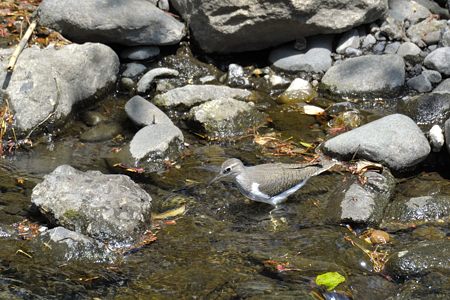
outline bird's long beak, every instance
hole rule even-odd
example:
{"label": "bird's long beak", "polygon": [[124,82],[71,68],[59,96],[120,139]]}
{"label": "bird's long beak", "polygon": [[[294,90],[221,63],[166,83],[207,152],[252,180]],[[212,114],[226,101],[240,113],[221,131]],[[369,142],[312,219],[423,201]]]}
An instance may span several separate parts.
{"label": "bird's long beak", "polygon": [[208,186],[209,186],[215,182],[218,181],[224,177],[224,176],[223,174],[219,174],[213,178],[208,184]]}

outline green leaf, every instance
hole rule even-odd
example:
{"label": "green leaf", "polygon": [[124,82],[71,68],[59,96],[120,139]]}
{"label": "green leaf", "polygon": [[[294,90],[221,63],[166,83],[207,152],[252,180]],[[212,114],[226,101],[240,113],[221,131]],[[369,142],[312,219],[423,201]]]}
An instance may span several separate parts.
{"label": "green leaf", "polygon": [[340,274],[337,272],[327,272],[316,277],[315,282],[317,285],[321,285],[326,287],[329,291],[334,289],[336,287],[341,283],[345,282],[345,277]]}

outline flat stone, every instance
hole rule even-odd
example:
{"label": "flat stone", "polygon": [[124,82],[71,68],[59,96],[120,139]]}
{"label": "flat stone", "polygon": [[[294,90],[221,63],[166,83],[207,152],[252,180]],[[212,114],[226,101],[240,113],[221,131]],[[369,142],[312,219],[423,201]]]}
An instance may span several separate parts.
{"label": "flat stone", "polygon": [[425,75],[421,74],[419,75],[414,77],[408,80],[407,83],[408,87],[422,93],[431,91],[433,88],[431,83]]}
{"label": "flat stone", "polygon": [[[82,45],[74,44],[67,45],[59,49],[52,48],[40,49],[33,47],[24,49],[19,58],[5,91],[9,99],[10,106],[14,113],[16,133],[23,134],[37,126],[45,127],[49,122],[62,121],[71,113],[73,105],[87,99],[92,99],[113,86],[116,81],[120,63],[118,58],[114,51],[107,46],[100,44],[87,43]],[[0,82],[5,83],[7,76],[6,67],[12,50],[3,48],[0,52]]]}
{"label": "flat stone", "polygon": [[45,176],[43,181],[34,187],[31,197],[31,201],[47,219],[50,224],[62,226],[70,230],[83,234],[100,241],[107,242],[112,247],[135,243],[150,225],[151,207],[152,198],[126,175],[105,175],[98,171],[91,171],[83,172],[66,165],[58,166],[51,174]]}
{"label": "flat stone", "polygon": [[142,76],[142,78],[138,81],[137,86],[137,90],[139,93],[143,93],[147,91],[150,87],[151,83],[153,82],[156,77],[160,77],[163,76],[165,77],[170,76],[170,77],[179,75],[178,71],[173,69],[161,67],[162,68],[158,68],[152,69]]}
{"label": "flat stone", "polygon": [[429,17],[431,13],[427,8],[414,1],[406,0],[389,0],[389,15],[397,20],[402,22],[408,20],[412,22],[412,24],[416,23]]}
{"label": "flat stone", "polygon": [[153,101],[156,105],[170,108],[179,106],[188,108],[201,103],[217,99],[226,98],[245,99],[251,95],[249,91],[244,89],[232,88],[226,86],[214,85],[187,85],[183,87],[173,89],[165,93],[158,95],[153,98]]}
{"label": "flat stone", "polygon": [[331,55],[332,43],[332,37],[330,36],[312,37],[308,42],[308,47],[306,51],[299,51],[289,45],[274,49],[269,56],[269,60],[275,68],[291,72],[298,72],[300,71],[318,73],[324,73],[331,67],[332,63]]}
{"label": "flat stone", "polygon": [[425,159],[431,151],[428,141],[416,123],[407,116],[399,114],[394,114],[369,123],[345,133],[332,138],[324,143],[323,150],[328,155],[345,159],[349,159],[354,156],[381,163],[394,170],[398,171],[410,168],[416,165]]}
{"label": "flat stone", "polygon": [[228,2],[217,0],[204,1],[200,0],[175,0],[170,3],[189,25],[192,35],[202,50],[206,52],[219,52],[223,53],[248,51],[262,49],[278,45],[304,37],[321,34],[340,33],[363,24],[369,23],[378,19],[386,12],[387,6],[386,0],[363,0],[340,2],[326,0],[300,1],[291,0],[275,2],[268,0],[257,1],[247,0]]}
{"label": "flat stone", "polygon": [[395,179],[386,168],[382,174],[370,171],[367,172],[363,175],[367,181],[363,184],[356,178],[354,178],[344,185],[337,187],[335,191],[331,194],[328,210],[330,214],[330,220],[339,224],[343,222],[347,222],[374,226],[378,226],[382,219],[384,210],[394,192],[395,184]]}
{"label": "flat stone", "polygon": [[385,54],[396,54],[400,47],[400,43],[398,42],[394,42],[392,43],[388,43],[385,48],[384,51]]}
{"label": "flat stone", "polygon": [[224,98],[222,99],[212,100],[192,108],[189,113],[188,117],[192,124],[192,127],[206,133],[209,137],[214,139],[219,138],[227,138],[246,134],[249,128],[257,127],[265,123],[265,115],[261,113],[255,108],[253,103],[249,102],[250,103],[229,98]]}
{"label": "flat stone", "polygon": [[136,77],[141,74],[144,73],[147,68],[146,66],[138,63],[129,63],[125,65],[126,67],[126,68],[122,74],[123,77],[127,77],[132,78]]}
{"label": "flat stone", "polygon": [[398,93],[404,85],[405,75],[405,67],[403,59],[397,55],[368,55],[349,59],[332,67],[327,71],[322,79],[321,88],[333,94],[353,96],[368,96],[393,95]]}
{"label": "flat stone", "polygon": [[184,25],[173,17],[156,7],[147,0],[110,0],[102,1],[80,0],[76,1],[68,0],[43,0],[39,7],[39,17],[41,25],[55,29],[69,39],[76,42],[97,42],[109,44],[120,44],[129,46],[144,45],[170,45],[177,44],[185,34]]}
{"label": "flat stone", "polygon": [[159,55],[160,51],[159,47],[153,46],[138,46],[134,47],[131,47],[127,48],[122,51],[121,50],[120,56],[122,59],[137,60],[145,60],[153,58]]}
{"label": "flat stone", "polygon": [[432,69],[438,71],[442,74],[446,75],[450,75],[450,47],[443,47],[435,50],[429,54],[425,57],[424,64],[427,68]]}
{"label": "flat stone", "polygon": [[127,102],[125,106],[125,110],[129,118],[137,125],[142,127],[148,125],[166,123],[173,124],[170,118],[156,106],[147,100],[140,96],[134,96]]}

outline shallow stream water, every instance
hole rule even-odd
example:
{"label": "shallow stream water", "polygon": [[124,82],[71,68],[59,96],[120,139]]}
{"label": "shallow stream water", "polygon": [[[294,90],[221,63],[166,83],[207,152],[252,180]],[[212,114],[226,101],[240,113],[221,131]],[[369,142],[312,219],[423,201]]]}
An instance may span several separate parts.
{"label": "shallow stream water", "polygon": [[[254,134],[232,142],[207,141],[182,126],[187,146],[183,157],[167,171],[156,174],[137,174],[133,178],[153,197],[153,209],[156,214],[186,204],[187,212],[170,223],[160,223],[156,241],[126,256],[115,264],[56,263],[51,256],[36,252],[29,241],[18,238],[15,224],[27,218],[38,223],[43,221],[29,210],[32,188],[60,164],[69,164],[81,170],[99,170],[105,173],[113,172],[105,161],[115,147],[121,147],[137,130],[127,118],[123,108],[130,96],[116,92],[92,106],[82,108],[99,112],[112,122],[120,124],[122,132],[112,140],[98,143],[82,143],[79,136],[89,128],[82,121],[82,113],[73,115],[65,127],[52,134],[46,134],[28,150],[21,150],[0,160],[0,299],[260,299],[310,299],[312,291],[326,299],[332,295],[314,285],[314,277],[325,272],[336,271],[348,278],[339,288],[341,300],[347,295],[357,299],[411,299],[406,296],[395,298],[395,294],[410,295],[423,291],[431,295],[428,284],[416,279],[399,281],[374,270],[374,265],[363,251],[348,240],[356,238],[346,226],[332,224],[328,219],[328,203],[333,200],[331,191],[349,179],[350,174],[331,172],[312,178],[304,188],[289,198],[284,215],[270,215],[271,206],[246,200],[232,184],[225,182],[208,185],[223,160],[235,156],[249,165],[275,161],[294,162],[303,160],[301,156],[276,156],[265,148],[254,143]],[[281,139],[291,139],[295,142],[317,143],[326,137],[326,120],[304,115],[293,107],[276,104],[268,95],[269,91],[261,88],[262,97],[257,102],[257,107],[267,112],[272,119],[267,128],[258,129],[259,134],[278,133]],[[425,195],[436,184],[446,184],[447,180],[437,173],[417,170],[411,177],[398,179],[395,197],[407,191],[409,197]],[[420,240],[412,229],[392,233],[393,242],[379,247],[379,250],[389,253]],[[431,232],[443,233],[435,237],[427,234],[425,238],[448,239],[448,227],[431,227]],[[449,295],[450,283],[443,281],[434,299],[443,299]],[[363,114],[365,121],[379,117],[381,110],[371,108]],[[332,102],[321,97],[315,104],[325,107]],[[193,75],[203,67],[186,65]]]}

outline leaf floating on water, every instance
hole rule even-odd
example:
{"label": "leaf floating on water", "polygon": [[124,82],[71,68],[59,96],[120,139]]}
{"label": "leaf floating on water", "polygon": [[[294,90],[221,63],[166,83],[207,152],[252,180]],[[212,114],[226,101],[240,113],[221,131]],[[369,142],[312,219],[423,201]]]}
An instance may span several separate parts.
{"label": "leaf floating on water", "polygon": [[325,110],[319,107],[312,105],[305,105],[302,107],[305,114],[308,115],[315,115],[313,116],[319,115],[323,115],[325,114]]}
{"label": "leaf floating on water", "polygon": [[313,148],[314,146],[313,144],[301,141],[298,143],[304,147],[309,148]]}
{"label": "leaf floating on water", "polygon": [[159,214],[152,214],[152,219],[157,220],[163,220],[169,218],[178,216],[184,214],[186,211],[186,205],[183,205],[179,207],[171,210],[169,210]]}
{"label": "leaf floating on water", "polygon": [[317,285],[321,285],[326,287],[329,291],[334,289],[340,284],[344,282],[345,282],[345,277],[340,274],[337,272],[327,272],[316,277],[315,282]]}
{"label": "leaf floating on water", "polygon": [[145,172],[144,168],[130,167],[129,167],[122,163],[117,163],[113,165],[113,167],[117,167],[129,172],[136,173],[140,174]]}

